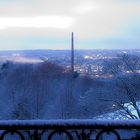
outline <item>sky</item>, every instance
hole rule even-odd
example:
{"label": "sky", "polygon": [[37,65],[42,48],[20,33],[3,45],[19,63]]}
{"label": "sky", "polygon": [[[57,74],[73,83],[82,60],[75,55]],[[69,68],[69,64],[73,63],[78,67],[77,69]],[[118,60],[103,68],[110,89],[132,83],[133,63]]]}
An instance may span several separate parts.
{"label": "sky", "polygon": [[0,50],[15,50],[38,49],[70,49],[71,32],[74,32],[75,45],[75,49],[140,49],[140,0],[0,0]]}

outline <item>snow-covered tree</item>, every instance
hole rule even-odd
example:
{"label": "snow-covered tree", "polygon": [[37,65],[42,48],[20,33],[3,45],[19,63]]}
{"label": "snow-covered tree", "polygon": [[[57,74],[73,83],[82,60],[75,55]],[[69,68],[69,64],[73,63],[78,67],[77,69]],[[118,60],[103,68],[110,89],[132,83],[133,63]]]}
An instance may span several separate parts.
{"label": "snow-covered tree", "polygon": [[111,61],[105,65],[108,66],[104,69],[108,70],[108,72],[114,76],[114,79],[116,79],[116,86],[118,87],[119,93],[120,94],[116,94],[117,99],[108,99],[105,101],[109,101],[113,102],[113,107],[119,109],[120,114],[127,118],[132,119],[140,119],[140,108],[139,104],[140,94],[139,96],[140,90],[140,76],[139,72],[140,66],[140,60],[139,56],[130,55],[126,54],[122,54],[117,56],[119,57],[117,58],[111,62]]}

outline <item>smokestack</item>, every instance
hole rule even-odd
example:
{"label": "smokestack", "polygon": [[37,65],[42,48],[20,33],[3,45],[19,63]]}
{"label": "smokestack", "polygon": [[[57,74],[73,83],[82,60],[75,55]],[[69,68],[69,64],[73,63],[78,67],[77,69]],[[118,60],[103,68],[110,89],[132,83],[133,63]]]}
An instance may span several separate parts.
{"label": "smokestack", "polygon": [[74,72],[74,36],[72,31],[71,36],[71,70],[73,74]]}

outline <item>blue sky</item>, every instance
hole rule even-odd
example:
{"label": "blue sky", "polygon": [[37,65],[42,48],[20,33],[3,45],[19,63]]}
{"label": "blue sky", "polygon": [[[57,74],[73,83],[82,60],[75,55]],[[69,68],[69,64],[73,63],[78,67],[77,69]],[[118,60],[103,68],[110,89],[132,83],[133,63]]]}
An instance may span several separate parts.
{"label": "blue sky", "polygon": [[75,40],[75,48],[80,49],[140,49],[140,0],[97,0],[58,0],[23,0],[1,0],[0,3],[0,50],[31,49],[70,49],[70,36],[72,31],[74,32]]}

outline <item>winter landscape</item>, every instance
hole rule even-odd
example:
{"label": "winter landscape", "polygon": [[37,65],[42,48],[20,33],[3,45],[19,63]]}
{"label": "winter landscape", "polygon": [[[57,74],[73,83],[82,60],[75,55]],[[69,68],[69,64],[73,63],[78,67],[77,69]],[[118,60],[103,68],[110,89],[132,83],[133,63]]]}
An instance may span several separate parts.
{"label": "winter landscape", "polygon": [[[97,129],[95,132],[89,133],[89,139],[98,139],[98,137],[105,140],[115,139],[117,137],[126,138],[139,139],[139,130],[132,129],[134,126],[139,128],[139,122],[135,121],[130,122],[130,120],[136,120],[140,118],[139,101],[140,97],[139,93],[140,89],[139,87],[140,83],[140,50],[74,50],[74,71],[71,70],[71,50],[31,50],[1,51],[0,54],[0,97],[1,97],[0,104],[0,126],[3,126],[9,129],[9,124],[13,128],[18,126],[23,129],[23,130],[18,133],[14,130],[14,136],[4,133],[0,134],[2,139],[17,139],[22,136],[27,139],[33,136],[29,133],[33,133],[34,139],[36,139],[36,130],[30,130],[28,134],[24,129],[27,128],[50,127],[58,128],[59,132],[63,126],[68,126],[72,129],[77,126],[83,124],[84,129],[91,125],[100,127],[105,125],[116,128],[120,128],[122,129],[111,130],[110,134],[106,133],[98,135],[101,131]],[[67,140],[67,134],[64,130],[65,135],[59,136],[58,135],[54,136],[53,131],[47,132],[40,130],[42,139],[52,137],[51,139],[58,140]],[[81,137],[85,139],[80,132],[80,130],[75,131],[75,135],[71,130],[67,132],[76,140]],[[129,120],[128,122],[124,122],[121,120]],[[126,130],[122,130],[123,126]],[[112,120],[117,120],[116,122]],[[40,135],[38,131],[38,136]]]}
{"label": "winter landscape", "polygon": [[140,0],[58,0],[0,0],[0,140],[53,140],[140,140],[140,49]]}
{"label": "winter landscape", "polygon": [[71,72],[71,50],[29,50],[27,51],[1,51],[1,61],[0,70],[1,90],[0,94],[1,98],[0,102],[1,106],[1,112],[0,119],[27,119],[25,120],[34,119],[139,119],[140,115],[139,106],[139,97],[140,67],[139,50],[75,50],[75,63],[74,67],[75,71]]}

